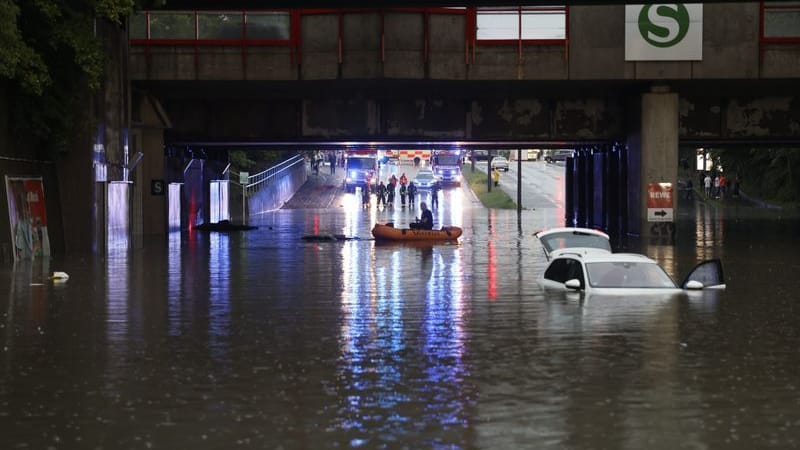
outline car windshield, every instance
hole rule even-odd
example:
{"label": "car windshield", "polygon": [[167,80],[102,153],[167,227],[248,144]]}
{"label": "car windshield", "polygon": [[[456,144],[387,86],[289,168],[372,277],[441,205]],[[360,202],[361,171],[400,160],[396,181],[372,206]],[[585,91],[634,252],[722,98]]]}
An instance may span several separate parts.
{"label": "car windshield", "polygon": [[369,158],[349,158],[347,161],[347,169],[374,169],[375,165],[375,159]]}
{"label": "car windshield", "polygon": [[418,179],[425,179],[423,180],[431,179],[433,178],[433,174],[429,172],[421,172],[415,177]]}
{"label": "car windshield", "polygon": [[492,160],[495,162],[506,162],[506,159],[503,157],[496,157]]}
{"label": "car windshield", "polygon": [[606,250],[611,252],[610,242],[603,236],[577,231],[564,231],[566,232],[554,233],[539,237],[548,254],[555,250],[559,249],[580,247],[597,248]]}
{"label": "car windshield", "polygon": [[460,156],[456,154],[442,154],[434,156],[436,164],[441,165],[458,165],[459,163]]}
{"label": "car windshield", "polygon": [[590,286],[597,288],[677,288],[674,282],[658,264],[649,262],[619,262],[602,262],[586,263],[586,269]]}

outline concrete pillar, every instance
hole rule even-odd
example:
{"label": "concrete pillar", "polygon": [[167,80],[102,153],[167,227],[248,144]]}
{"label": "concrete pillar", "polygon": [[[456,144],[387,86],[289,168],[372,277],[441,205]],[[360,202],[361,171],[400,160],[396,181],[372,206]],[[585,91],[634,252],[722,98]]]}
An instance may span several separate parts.
{"label": "concrete pillar", "polygon": [[[166,172],[164,149],[164,129],[172,127],[168,116],[158,99],[150,95],[143,95],[137,99],[139,116],[137,127],[133,128],[131,135],[135,137],[132,141],[136,145],[131,154],[141,151],[144,156],[136,171],[134,179],[136,187],[132,211],[134,227],[134,245],[138,245],[137,239],[142,238],[137,233],[143,236],[160,235],[167,233],[167,186],[170,181]],[[162,191],[153,191],[153,182],[161,182]]]}
{"label": "concrete pillar", "polygon": [[677,93],[671,92],[666,87],[656,86],[650,92],[642,95],[641,110],[640,194],[640,206],[641,228],[643,237],[650,234],[650,227],[647,221],[647,191],[649,183],[658,182],[672,182],[673,190],[677,188],[678,148],[679,130],[679,98]]}

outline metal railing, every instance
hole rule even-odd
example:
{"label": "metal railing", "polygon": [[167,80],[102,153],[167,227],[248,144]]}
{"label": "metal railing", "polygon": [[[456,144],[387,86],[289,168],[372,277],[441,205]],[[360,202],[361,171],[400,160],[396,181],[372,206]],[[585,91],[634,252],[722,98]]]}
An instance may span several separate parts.
{"label": "metal railing", "polygon": [[[298,164],[305,164],[305,158],[301,155],[296,155],[291,158],[265,170],[259,173],[248,176],[248,181],[245,187],[248,193],[256,192],[264,187],[274,178]],[[240,173],[230,169],[231,174],[233,175],[232,180],[233,183],[241,186],[240,179]]]}

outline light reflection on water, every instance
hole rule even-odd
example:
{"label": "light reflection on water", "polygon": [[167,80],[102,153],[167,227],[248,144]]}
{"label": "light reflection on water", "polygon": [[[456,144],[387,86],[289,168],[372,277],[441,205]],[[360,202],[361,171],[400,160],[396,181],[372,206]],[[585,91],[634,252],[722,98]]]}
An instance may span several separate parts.
{"label": "light reflection on water", "polygon": [[[550,224],[548,217],[526,210],[519,226],[516,211],[488,211],[464,201],[456,208],[443,201],[437,220],[451,220],[466,229],[459,245],[378,245],[367,239],[373,222],[410,220],[419,210],[342,209],[281,211],[260,217],[255,232],[236,234],[171,233],[161,247],[117,253],[96,261],[75,257],[55,261],[46,271],[67,269],[72,278],[65,285],[30,286],[45,279],[41,269],[20,266],[0,272],[0,286],[9,299],[0,299],[4,342],[0,368],[0,448],[225,448],[407,447],[412,448],[786,448],[797,444],[800,417],[796,400],[800,311],[793,304],[799,285],[793,235],[798,221],[726,218],[694,212],[701,224],[680,224],[677,243],[632,242],[626,250],[642,251],[659,260],[678,281],[699,259],[724,255],[729,290],[654,298],[608,298],[546,293],[534,281],[547,262],[531,233]],[[310,233],[342,233],[362,240],[306,243],[299,238]]]}

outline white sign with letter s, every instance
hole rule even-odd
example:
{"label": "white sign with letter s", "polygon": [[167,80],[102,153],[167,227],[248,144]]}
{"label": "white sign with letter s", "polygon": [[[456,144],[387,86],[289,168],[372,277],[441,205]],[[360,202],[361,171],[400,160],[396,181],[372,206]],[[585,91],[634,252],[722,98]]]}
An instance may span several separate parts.
{"label": "white sign with letter s", "polygon": [[625,61],[669,61],[702,60],[702,41],[703,9],[702,4],[668,3],[635,5],[626,5],[625,10]]}

